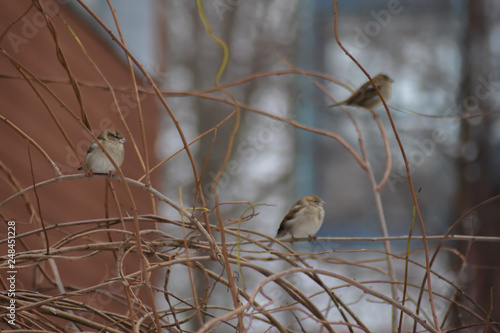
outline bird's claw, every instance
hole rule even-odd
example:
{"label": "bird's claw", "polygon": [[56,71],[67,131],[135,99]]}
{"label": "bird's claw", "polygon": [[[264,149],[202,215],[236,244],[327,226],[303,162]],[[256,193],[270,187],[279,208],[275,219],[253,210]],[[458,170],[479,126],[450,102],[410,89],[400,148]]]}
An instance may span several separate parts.
{"label": "bird's claw", "polygon": [[309,235],[308,237],[308,241],[311,242],[312,242],[318,238],[315,236]]}

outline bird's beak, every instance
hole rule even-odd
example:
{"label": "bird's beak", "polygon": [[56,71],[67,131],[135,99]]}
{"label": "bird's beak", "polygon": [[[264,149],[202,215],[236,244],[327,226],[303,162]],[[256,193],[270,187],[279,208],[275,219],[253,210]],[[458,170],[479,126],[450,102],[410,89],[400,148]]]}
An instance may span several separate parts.
{"label": "bird's beak", "polygon": [[124,138],[120,140],[121,143],[125,143],[128,141]]}

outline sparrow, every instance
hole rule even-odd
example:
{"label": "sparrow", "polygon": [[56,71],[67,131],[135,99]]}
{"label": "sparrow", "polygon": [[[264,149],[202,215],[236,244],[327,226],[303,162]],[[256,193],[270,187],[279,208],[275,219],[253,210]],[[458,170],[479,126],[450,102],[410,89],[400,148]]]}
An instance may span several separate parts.
{"label": "sparrow", "polygon": [[[373,86],[370,81],[367,81],[354,92],[350,97],[343,101],[336,104],[331,105],[328,107],[333,107],[338,106],[344,104],[346,105],[357,106],[368,109],[372,109],[376,107],[381,104],[381,100],[376,90]],[[380,92],[386,101],[390,98],[391,88],[391,84],[393,81],[391,78],[384,74],[379,74],[372,78],[374,82],[380,91]]]}
{"label": "sparrow", "polygon": [[[116,129],[105,129],[97,138],[98,140],[119,167],[122,165],[124,158],[125,151],[123,145],[126,141],[121,132]],[[110,174],[116,170],[111,162],[95,141],[93,141],[88,150],[85,159],[85,165],[91,175],[94,173],[108,173]],[[82,170],[81,166],[78,170]]]}
{"label": "sparrow", "polygon": [[292,239],[308,236],[311,242],[315,237],[314,236],[320,228],[324,219],[324,211],[323,206],[324,202],[316,195],[309,195],[298,200],[290,209],[283,219],[274,238],[280,238],[288,234],[291,235]]}

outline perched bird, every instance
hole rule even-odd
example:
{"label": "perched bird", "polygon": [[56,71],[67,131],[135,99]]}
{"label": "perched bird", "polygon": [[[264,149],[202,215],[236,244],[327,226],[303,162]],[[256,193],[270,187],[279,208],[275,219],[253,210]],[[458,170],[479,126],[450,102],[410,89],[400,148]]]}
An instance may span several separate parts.
{"label": "perched bird", "polygon": [[[381,104],[381,100],[376,90],[373,86],[369,80],[359,88],[347,99],[339,103],[328,106],[333,107],[344,104],[346,105],[357,106],[368,109],[372,109],[376,107]],[[386,101],[390,98],[391,88],[391,84],[393,81],[391,78],[384,74],[379,74],[372,78],[374,82],[380,91],[380,92]]]}
{"label": "perched bird", "polygon": [[309,195],[298,200],[290,209],[283,219],[276,234],[275,238],[280,238],[288,234],[293,238],[309,237],[309,240],[313,240],[315,235],[322,225],[324,218],[324,211],[323,206],[324,202],[316,195]]}
{"label": "perched bird", "polygon": [[[119,167],[122,165],[125,153],[123,145],[126,141],[121,132],[115,129],[105,129],[97,138],[98,140]],[[85,159],[85,167],[89,170],[90,174],[94,173],[111,173],[117,171],[111,162],[95,141],[93,141],[88,150]],[[82,170],[81,166],[78,170]]]}

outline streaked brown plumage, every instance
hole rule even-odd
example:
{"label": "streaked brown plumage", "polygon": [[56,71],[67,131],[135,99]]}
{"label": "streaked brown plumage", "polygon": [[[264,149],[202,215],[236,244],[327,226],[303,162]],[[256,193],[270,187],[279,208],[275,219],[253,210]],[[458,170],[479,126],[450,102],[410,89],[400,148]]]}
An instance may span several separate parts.
{"label": "streaked brown plumage", "polygon": [[[120,167],[123,163],[125,151],[123,145],[126,141],[120,131],[116,129],[105,129],[97,138],[99,141],[118,166]],[[85,165],[91,173],[111,173],[117,170],[95,141],[93,141],[88,150],[85,159]]]}
{"label": "streaked brown plumage", "polygon": [[[353,93],[350,97],[343,101],[336,104],[331,105],[328,107],[333,107],[344,104],[346,105],[357,106],[368,109],[372,109],[378,106],[381,102],[380,97],[370,81],[367,81]],[[393,81],[391,78],[384,74],[379,74],[372,78],[385,100],[390,99],[391,89],[391,84]]]}
{"label": "streaked brown plumage", "polygon": [[280,238],[288,234],[292,236],[292,238],[309,237],[311,239],[315,235],[322,225],[324,218],[324,211],[323,206],[324,202],[316,195],[309,195],[298,200],[290,209],[283,219],[276,234],[275,238]]}

